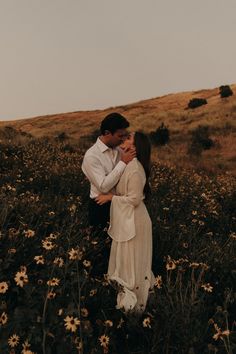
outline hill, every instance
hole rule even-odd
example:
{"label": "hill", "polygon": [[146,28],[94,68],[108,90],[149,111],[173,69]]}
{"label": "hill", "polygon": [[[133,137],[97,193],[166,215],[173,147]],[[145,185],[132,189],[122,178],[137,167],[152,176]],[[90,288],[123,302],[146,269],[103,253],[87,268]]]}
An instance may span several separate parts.
{"label": "hill", "polygon": [[[37,138],[46,137],[53,137],[57,136],[63,132],[72,139],[77,141],[83,136],[91,135],[99,126],[100,121],[110,112],[116,111],[124,115],[130,121],[132,130],[137,130],[141,129],[148,133],[157,129],[163,121],[170,131],[170,143],[166,147],[159,149],[154,154],[158,154],[158,158],[170,161],[176,164],[189,164],[193,159],[188,158],[187,153],[191,137],[191,132],[200,125],[207,125],[210,131],[211,137],[216,143],[214,148],[203,152],[203,157],[200,162],[198,158],[194,157],[194,163],[200,164],[199,168],[228,169],[234,173],[236,170],[236,155],[235,151],[236,141],[236,84],[231,85],[234,95],[230,97],[222,99],[219,94],[219,88],[209,89],[171,94],[126,105],[115,107],[111,107],[104,110],[82,111],[42,116],[26,119],[15,120],[15,121],[0,122],[0,128],[2,136],[6,127],[11,127],[22,135],[30,134]],[[188,103],[192,98],[204,98],[208,101],[206,105],[193,109],[187,109]]]}

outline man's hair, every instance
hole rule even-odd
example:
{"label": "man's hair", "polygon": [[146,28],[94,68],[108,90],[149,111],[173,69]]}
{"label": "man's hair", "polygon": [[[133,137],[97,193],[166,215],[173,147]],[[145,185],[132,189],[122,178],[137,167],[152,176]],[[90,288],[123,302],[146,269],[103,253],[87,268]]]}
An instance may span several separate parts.
{"label": "man's hair", "polygon": [[129,123],[125,117],[118,113],[114,112],[109,114],[102,120],[100,128],[101,134],[104,135],[105,133],[105,131],[109,131],[112,135],[113,134],[118,130],[121,129],[125,129],[129,127]]}

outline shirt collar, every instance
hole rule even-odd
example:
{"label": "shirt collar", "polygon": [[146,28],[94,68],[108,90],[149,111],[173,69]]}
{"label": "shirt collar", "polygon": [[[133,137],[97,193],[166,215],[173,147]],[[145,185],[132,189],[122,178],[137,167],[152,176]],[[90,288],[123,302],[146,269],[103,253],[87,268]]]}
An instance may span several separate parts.
{"label": "shirt collar", "polygon": [[99,137],[98,136],[96,143],[99,148],[101,151],[102,152],[104,152],[108,150],[110,148],[108,146],[103,143]]}

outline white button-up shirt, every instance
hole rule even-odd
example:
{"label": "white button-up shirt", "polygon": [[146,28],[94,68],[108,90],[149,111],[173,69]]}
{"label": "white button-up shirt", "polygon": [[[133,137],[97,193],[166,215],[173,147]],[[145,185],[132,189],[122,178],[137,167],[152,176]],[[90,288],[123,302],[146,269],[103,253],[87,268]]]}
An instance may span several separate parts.
{"label": "white button-up shirt", "polygon": [[90,197],[93,198],[97,197],[99,194],[106,193],[113,191],[114,186],[117,184],[126,166],[126,164],[122,161],[120,161],[120,151],[119,147],[114,148],[110,148],[106,145],[98,138],[96,142],[85,154],[82,165],[82,169],[84,173],[90,182],[91,186],[90,191]]}

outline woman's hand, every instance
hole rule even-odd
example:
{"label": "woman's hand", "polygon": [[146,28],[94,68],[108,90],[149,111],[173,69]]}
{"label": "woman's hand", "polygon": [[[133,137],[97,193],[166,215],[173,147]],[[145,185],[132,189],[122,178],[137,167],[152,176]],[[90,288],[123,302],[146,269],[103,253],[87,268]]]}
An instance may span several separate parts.
{"label": "woman's hand", "polygon": [[96,204],[102,205],[106,203],[111,201],[113,196],[113,194],[111,193],[107,193],[109,194],[100,194],[97,198],[96,196],[95,201],[98,203]]}

